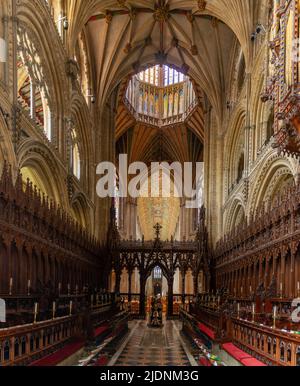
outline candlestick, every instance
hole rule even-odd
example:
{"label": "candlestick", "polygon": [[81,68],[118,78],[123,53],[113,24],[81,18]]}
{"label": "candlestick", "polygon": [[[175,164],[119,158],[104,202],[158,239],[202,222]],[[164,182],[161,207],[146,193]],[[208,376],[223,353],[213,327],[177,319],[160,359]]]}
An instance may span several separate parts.
{"label": "candlestick", "polygon": [[237,312],[238,316],[238,320],[240,317],[240,303],[238,303],[238,310]]}
{"label": "candlestick", "polygon": [[73,303],[74,302],[70,301],[70,317],[72,314],[72,309]]}
{"label": "candlestick", "polygon": [[280,295],[282,299],[283,297],[283,283],[280,283]]}
{"label": "candlestick", "polygon": [[38,308],[38,303],[35,303],[34,306],[34,324],[35,324],[37,320]]}
{"label": "candlestick", "polygon": [[253,302],[252,308],[253,322],[255,322],[255,305]]}
{"label": "candlestick", "polygon": [[11,276],[10,280],[9,289],[9,295],[11,296],[12,295],[13,283],[13,279]]}
{"label": "candlestick", "polygon": [[27,287],[28,291],[28,296],[30,296],[31,282],[31,281],[29,278]]}

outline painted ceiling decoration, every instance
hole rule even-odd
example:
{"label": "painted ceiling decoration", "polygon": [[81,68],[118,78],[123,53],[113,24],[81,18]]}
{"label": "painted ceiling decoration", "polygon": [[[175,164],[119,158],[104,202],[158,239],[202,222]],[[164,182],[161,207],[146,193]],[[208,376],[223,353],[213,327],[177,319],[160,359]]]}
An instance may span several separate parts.
{"label": "painted ceiling decoration", "polygon": [[[175,237],[180,211],[180,199],[174,196],[168,197],[162,186],[162,182],[160,178],[160,196],[151,198],[143,197],[139,197],[137,201],[138,216],[138,220],[141,231],[146,241],[152,240],[154,235],[153,227],[157,224],[161,225],[161,241],[171,240],[172,237]],[[171,182],[171,192],[174,188],[174,183]],[[150,190],[150,180],[148,186]]]}

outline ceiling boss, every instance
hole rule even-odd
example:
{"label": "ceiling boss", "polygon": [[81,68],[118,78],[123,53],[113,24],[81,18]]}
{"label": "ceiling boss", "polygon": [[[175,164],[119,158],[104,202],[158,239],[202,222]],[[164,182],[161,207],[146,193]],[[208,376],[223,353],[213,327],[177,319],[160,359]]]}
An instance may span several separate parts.
{"label": "ceiling boss", "polygon": [[198,5],[199,11],[205,11],[206,9],[207,2],[204,0],[198,0]]}
{"label": "ceiling boss", "polygon": [[157,5],[156,3],[154,14],[153,15],[155,20],[159,22],[167,22],[167,21],[170,16],[169,9],[170,11],[169,6],[166,2],[162,0],[163,1],[159,1]]}

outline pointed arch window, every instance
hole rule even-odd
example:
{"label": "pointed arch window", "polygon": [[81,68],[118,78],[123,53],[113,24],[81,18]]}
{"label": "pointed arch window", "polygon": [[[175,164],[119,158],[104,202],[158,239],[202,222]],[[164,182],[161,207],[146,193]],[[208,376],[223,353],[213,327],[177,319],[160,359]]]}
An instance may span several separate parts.
{"label": "pointed arch window", "polygon": [[77,135],[75,130],[73,128],[71,136],[72,137],[71,152],[71,170],[74,176],[79,180],[80,180],[81,176],[81,163],[80,152],[79,148]]}
{"label": "pointed arch window", "polygon": [[160,267],[155,267],[153,273],[153,278],[156,280],[161,280],[162,278],[162,271]]}
{"label": "pointed arch window", "polygon": [[30,34],[23,27],[18,27],[17,37],[18,47],[17,58],[18,80],[18,100],[23,109],[31,119],[33,124],[38,128],[42,130],[43,134],[51,141],[52,137],[51,101],[48,87],[45,79],[47,79],[39,53],[38,47],[34,44]]}

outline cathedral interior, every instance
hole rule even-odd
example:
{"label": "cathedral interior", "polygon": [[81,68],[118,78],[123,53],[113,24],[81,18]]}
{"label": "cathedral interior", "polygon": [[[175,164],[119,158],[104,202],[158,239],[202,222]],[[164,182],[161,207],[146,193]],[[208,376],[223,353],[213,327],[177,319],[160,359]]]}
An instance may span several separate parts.
{"label": "cathedral interior", "polygon": [[[187,366],[292,367],[300,365],[300,0],[0,0],[0,366]],[[187,165],[201,166],[200,173],[191,172],[189,188],[180,189],[175,168]],[[99,194],[102,164],[114,165],[113,184],[107,183],[110,195]],[[122,188],[135,185],[141,189],[138,195],[125,195]],[[158,177],[154,182],[150,174],[153,164],[159,165]],[[133,177],[135,170],[142,170],[139,181]],[[196,199],[191,206],[191,191],[195,192]],[[169,177],[170,196],[164,177]]]}

